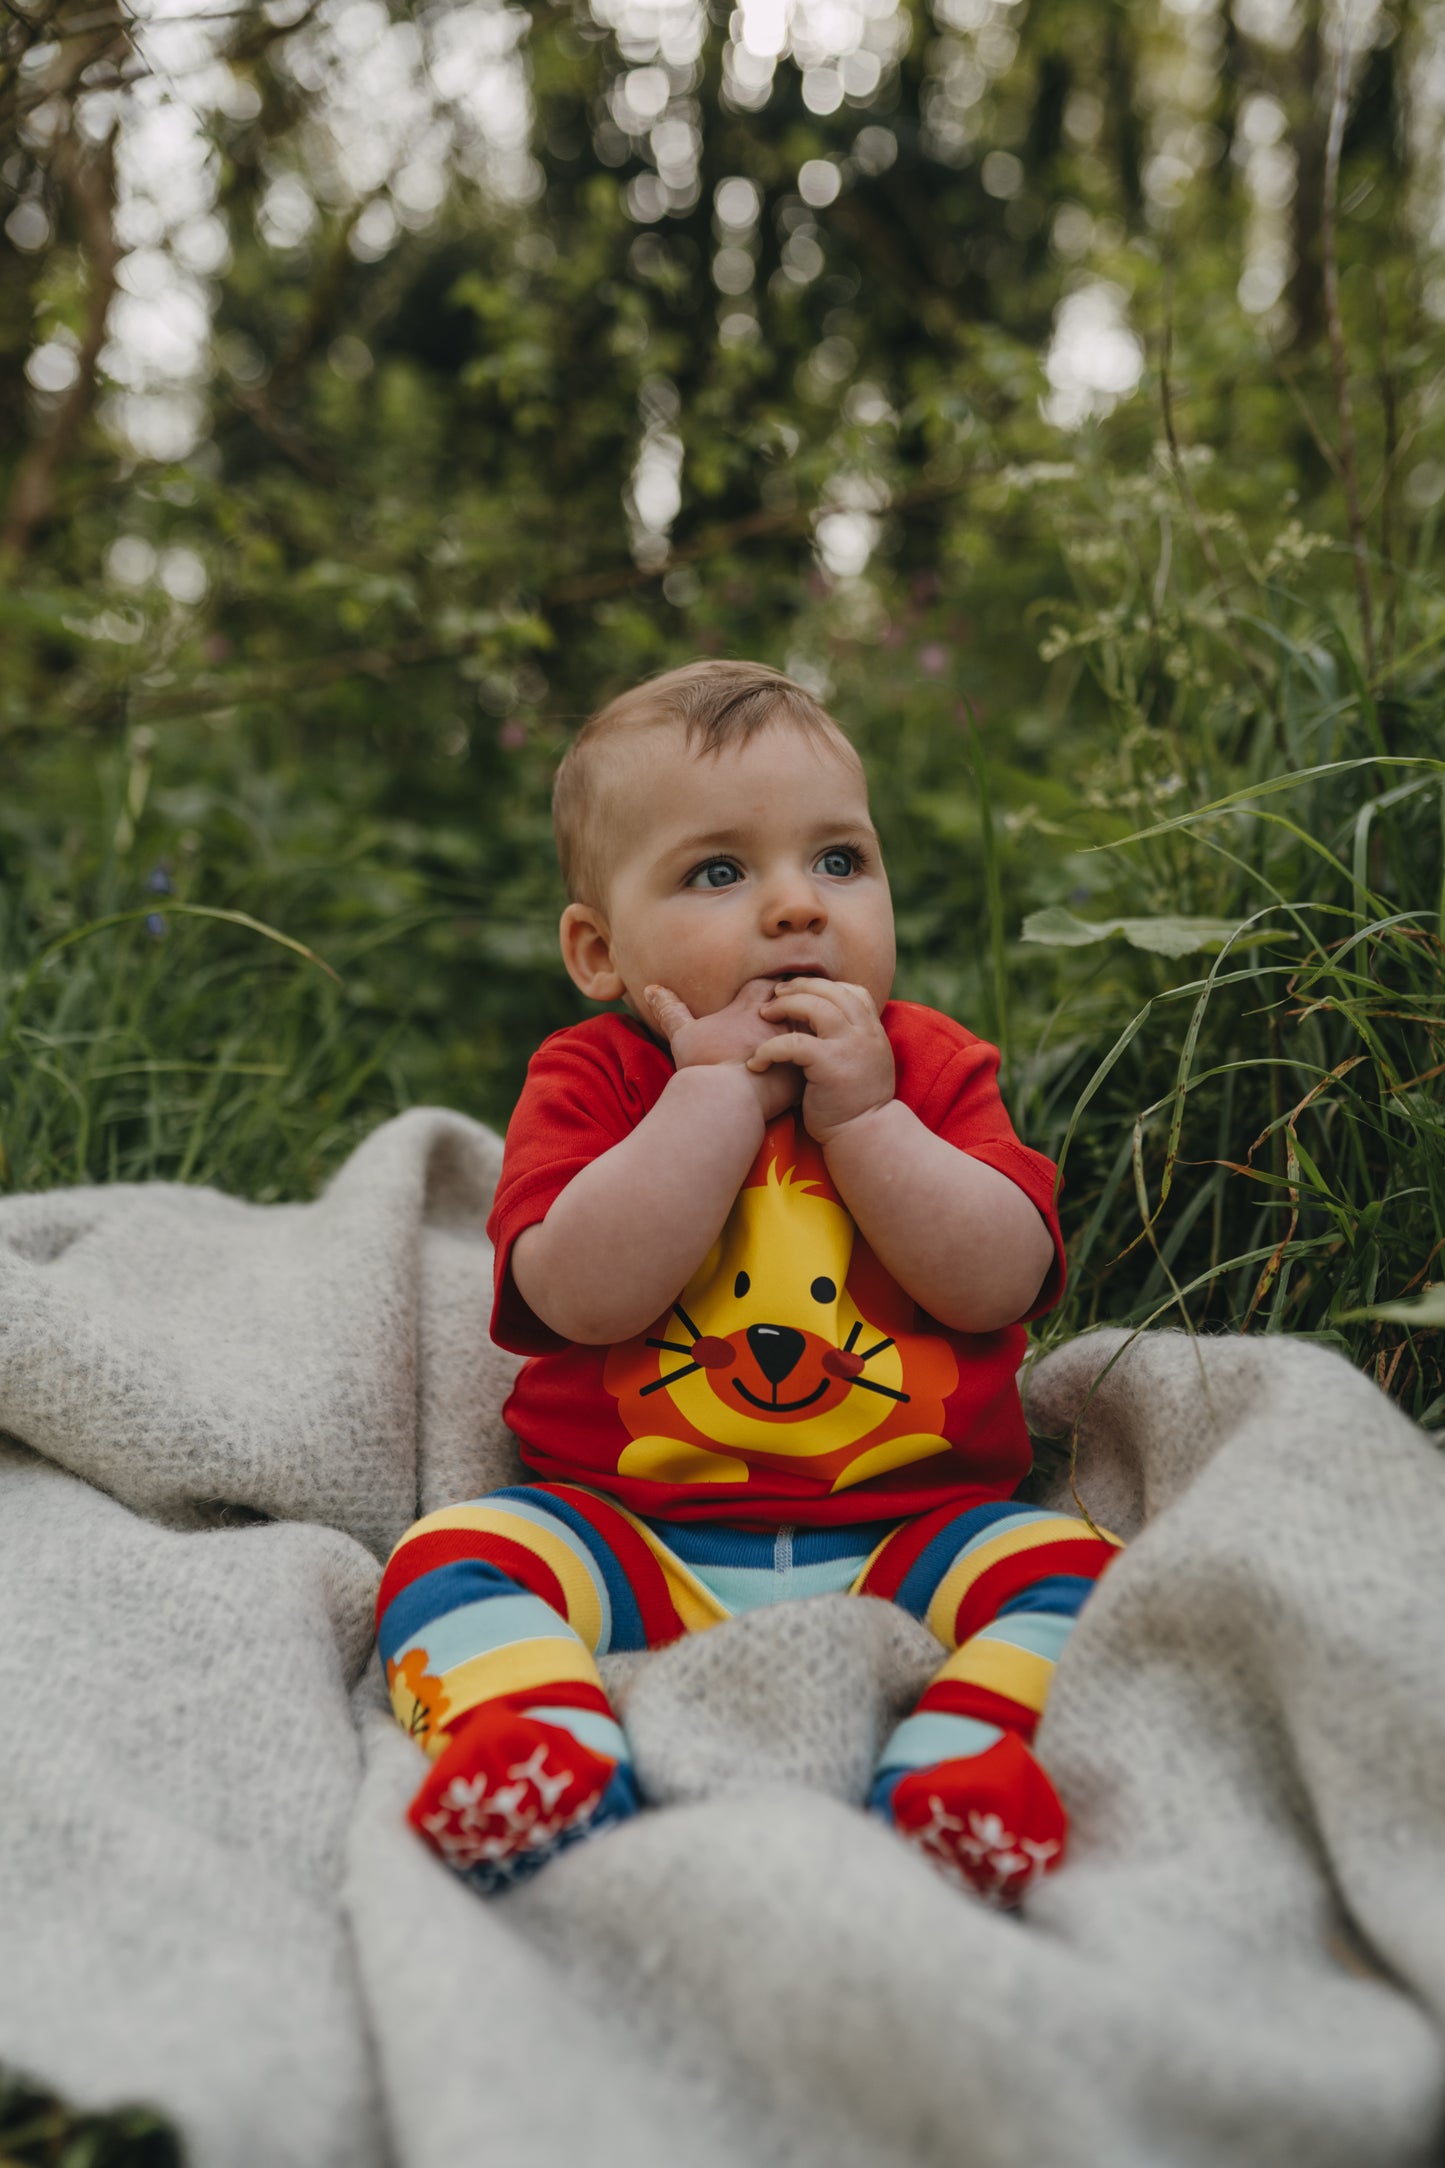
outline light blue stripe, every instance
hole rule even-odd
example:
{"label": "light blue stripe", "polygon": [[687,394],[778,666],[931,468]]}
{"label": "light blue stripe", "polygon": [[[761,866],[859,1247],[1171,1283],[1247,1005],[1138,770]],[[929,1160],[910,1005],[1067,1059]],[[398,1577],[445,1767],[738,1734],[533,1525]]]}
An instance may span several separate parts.
{"label": "light blue stripe", "polygon": [[623,1763],[630,1763],[630,1753],[624,1733],[617,1722],[598,1711],[579,1708],[529,1706],[525,1713],[536,1720],[551,1723],[569,1731],[585,1746],[597,1753]]}
{"label": "light blue stripe", "polygon": [[1014,1613],[997,1620],[981,1630],[973,1639],[999,1643],[1034,1653],[1056,1663],[1076,1623],[1074,1617],[1043,1613]]}
{"label": "light blue stripe", "polygon": [[999,1727],[964,1715],[926,1710],[907,1719],[893,1732],[878,1761],[879,1771],[921,1768],[943,1761],[983,1753],[1003,1736]]}
{"label": "light blue stripe", "polygon": [[776,1602],[826,1593],[845,1593],[851,1588],[868,1553],[856,1556],[816,1561],[782,1573],[766,1568],[690,1563],[690,1570],[733,1615]]}
{"label": "light blue stripe", "polygon": [[601,1617],[601,1628],[597,1645],[600,1650],[607,1650],[611,1645],[612,1614],[610,1595],[600,1569],[582,1540],[570,1525],[545,1509],[512,1497],[498,1501],[487,1495],[467,1503],[529,1522],[547,1530],[568,1546],[585,1568],[596,1591]]}
{"label": "light blue stripe", "polygon": [[801,1565],[795,1564],[789,1577],[788,1593],[794,1596],[804,1596],[825,1593],[846,1593],[852,1586],[871,1552],[863,1552],[853,1556],[819,1561]]}
{"label": "light blue stripe", "polygon": [[580,1639],[552,1607],[534,1595],[523,1593],[513,1596],[500,1596],[461,1606],[422,1628],[405,1646],[426,1649],[430,1671],[442,1675],[469,1659],[522,1641],[550,1638]]}

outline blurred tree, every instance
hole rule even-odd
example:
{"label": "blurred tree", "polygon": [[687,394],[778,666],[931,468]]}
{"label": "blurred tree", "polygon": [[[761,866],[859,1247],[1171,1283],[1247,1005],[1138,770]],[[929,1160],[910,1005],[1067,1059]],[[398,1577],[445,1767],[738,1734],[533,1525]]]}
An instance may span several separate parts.
{"label": "blurred tree", "polygon": [[[314,944],[345,971],[347,1008],[314,1030],[364,1043],[357,1111],[423,1092],[502,1118],[539,1032],[577,1013],[555,959],[546,780],[569,731],[618,686],[699,651],[760,654],[831,693],[872,761],[897,893],[904,989],[1002,1032],[1011,977],[1042,1045],[1030,1102],[1046,1131],[1156,965],[996,948],[1033,908],[1224,910],[1214,862],[1175,839],[1156,866],[1089,854],[1147,819],[1293,762],[1424,743],[1438,628],[1429,574],[1445,480],[1437,346],[1445,311],[1442,17],[1380,0],[703,0],[271,1],[234,10],[10,0],[0,22],[0,877],[21,962],[103,912],[142,907],[157,873],[182,906],[244,907]],[[1117,1194],[1115,1104],[1074,1157],[1084,1201]],[[1361,877],[1425,862],[1363,813]],[[215,1011],[177,1010],[175,1060],[212,1060]],[[977,722],[997,815],[983,823],[973,772]],[[83,1139],[160,1133],[88,1114]],[[989,922],[988,844],[1008,924]],[[212,925],[208,955],[245,947]],[[352,1133],[328,1112],[326,1151]]]}

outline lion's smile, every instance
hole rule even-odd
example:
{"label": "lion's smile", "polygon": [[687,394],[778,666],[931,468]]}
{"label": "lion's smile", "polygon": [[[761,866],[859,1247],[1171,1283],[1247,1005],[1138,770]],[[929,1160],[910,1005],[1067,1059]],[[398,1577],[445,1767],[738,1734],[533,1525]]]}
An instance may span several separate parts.
{"label": "lion's smile", "polygon": [[772,1400],[765,1400],[754,1394],[739,1380],[735,1378],[729,1381],[737,1392],[752,1406],[765,1413],[790,1413],[806,1408],[814,1403],[828,1390],[830,1381],[827,1377],[810,1393],[801,1398],[783,1403],[777,1399],[775,1385]]}

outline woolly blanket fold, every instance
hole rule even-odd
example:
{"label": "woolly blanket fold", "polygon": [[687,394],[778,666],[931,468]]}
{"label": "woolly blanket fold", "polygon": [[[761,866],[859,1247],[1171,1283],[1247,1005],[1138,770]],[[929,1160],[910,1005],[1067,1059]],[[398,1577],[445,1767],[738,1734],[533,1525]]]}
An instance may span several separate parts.
{"label": "woolly blanket fold", "polygon": [[1445,2110],[1445,1460],[1367,1381],[1331,1353],[1283,1340],[1091,1333],[1036,1365],[1027,1398],[1036,1431],[1079,1434],[1078,1489],[1092,1516],[1135,1540],[1090,1603],[1063,1658],[1038,1745],[1072,1813],[1071,1860],[1018,1919],[990,1914],[858,1810],[874,1750],[938,1659],[927,1631],[888,1605],[834,1596],[757,1612],[653,1655],[608,1665],[652,1810],[491,1902],[452,1879],[401,1822],[423,1763],[388,1716],[371,1640],[380,1561],[417,1513],[518,1477],[499,1409],[514,1365],[486,1339],[490,1259],[483,1229],[500,1141],[460,1116],[418,1109],[373,1133],[314,1204],[260,1208],[200,1189],[120,1186],[0,1200],[0,2059],[90,2108],[144,2100],[173,2117],[194,2168],[438,2168],[481,2157],[515,2168],[773,2168],[1208,2168],[1224,2163],[1393,2168],[1440,2161]]}

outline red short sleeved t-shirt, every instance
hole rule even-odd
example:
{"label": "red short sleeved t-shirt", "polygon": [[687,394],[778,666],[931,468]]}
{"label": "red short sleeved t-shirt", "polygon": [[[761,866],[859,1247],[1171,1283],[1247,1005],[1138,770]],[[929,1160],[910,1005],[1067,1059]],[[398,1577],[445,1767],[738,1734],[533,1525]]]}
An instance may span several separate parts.
{"label": "red short sleeved t-shirt", "polygon": [[[571,1344],[550,1330],[523,1301],[508,1269],[512,1245],[583,1168],[639,1126],[675,1071],[668,1048],[630,1018],[606,1014],[550,1036],[537,1051],[512,1120],[489,1230],[497,1250],[493,1339],[527,1357],[504,1412],[528,1466],[542,1478],[582,1483],[649,1517],[716,1518],[751,1526],[821,1525],[910,1516],[953,1501],[962,1507],[1011,1495],[1031,1463],[1016,1381],[1025,1341],[1021,1322],[984,1335],[953,1332],[920,1310],[884,1269],[847,1213],[796,1108],[772,1121],[721,1236],[670,1310],[630,1341],[610,1347]],[[896,1058],[896,1094],[934,1133],[1015,1181],[1042,1214],[1054,1242],[1054,1263],[1030,1317],[1054,1306],[1063,1285],[1053,1163],[1018,1142],[997,1091],[998,1052],[948,1018],[916,1004],[888,1002],[881,1019]]]}

